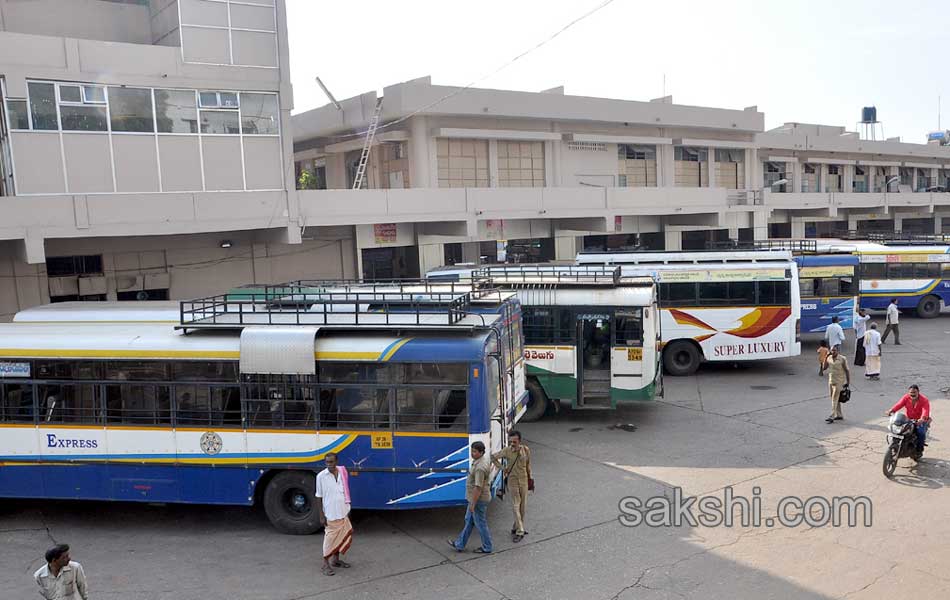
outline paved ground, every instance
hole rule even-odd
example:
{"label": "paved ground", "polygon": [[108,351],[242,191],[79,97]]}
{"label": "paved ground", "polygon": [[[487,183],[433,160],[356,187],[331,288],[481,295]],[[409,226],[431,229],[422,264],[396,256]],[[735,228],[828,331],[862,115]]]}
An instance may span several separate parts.
{"label": "paved ground", "polygon": [[[331,578],[319,575],[320,536],[288,537],[273,532],[260,512],[251,509],[38,502],[6,503],[0,510],[0,597],[15,599],[35,597],[30,575],[53,540],[69,542],[88,573],[95,599],[151,600],[194,599],[415,598],[582,598],[586,599],[739,598],[945,598],[950,596],[950,574],[944,568],[950,558],[950,446],[941,424],[950,420],[950,314],[933,321],[903,320],[904,345],[885,347],[884,378],[876,383],[857,377],[853,401],[845,406],[846,421],[829,426],[823,420],[830,410],[825,381],[817,377],[813,342],[799,358],[754,365],[706,367],[696,377],[668,379],[665,400],[611,415],[571,414],[522,427],[533,450],[539,492],[529,500],[529,536],[517,546],[504,538],[511,521],[508,506],[495,502],[489,512],[498,551],[492,556],[453,553],[443,541],[458,531],[461,510],[357,514],[357,536],[349,558],[354,567]],[[757,486],[766,517],[783,496],[869,496],[873,502],[872,527],[622,527],[618,520],[620,498],[671,495],[674,485],[688,493],[721,495],[726,485],[749,496]],[[905,458],[892,482],[881,475],[884,411],[911,382],[918,382],[933,401],[937,421],[924,463],[915,467]],[[614,426],[627,422],[638,425],[632,433]]]}

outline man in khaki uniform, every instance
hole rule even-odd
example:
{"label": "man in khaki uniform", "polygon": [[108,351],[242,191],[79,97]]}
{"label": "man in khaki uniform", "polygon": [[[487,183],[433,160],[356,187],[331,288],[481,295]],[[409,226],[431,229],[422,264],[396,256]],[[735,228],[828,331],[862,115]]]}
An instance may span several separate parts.
{"label": "man in khaki uniform", "polygon": [[832,414],[825,421],[830,424],[837,420],[842,420],[843,416],[840,405],[839,399],[842,388],[850,386],[850,372],[846,358],[840,354],[838,346],[834,346],[826,360],[825,366],[829,374],[829,389],[833,407]]}
{"label": "man in khaki uniform", "polygon": [[504,449],[492,455],[492,463],[497,467],[503,470],[504,476],[507,480],[507,490],[510,495],[514,516],[514,524],[511,530],[513,542],[520,542],[526,533],[524,526],[527,498],[531,476],[530,449],[522,443],[521,432],[513,430],[509,434],[509,445]]}

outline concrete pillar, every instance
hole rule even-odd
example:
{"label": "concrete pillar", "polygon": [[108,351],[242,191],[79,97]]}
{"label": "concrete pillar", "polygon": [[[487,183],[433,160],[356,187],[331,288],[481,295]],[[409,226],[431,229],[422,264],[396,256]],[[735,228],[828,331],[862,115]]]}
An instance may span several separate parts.
{"label": "concrete pillar", "polygon": [[842,191],[846,193],[850,193],[854,191],[854,185],[853,185],[855,174],[855,165],[845,164],[843,167],[843,174]]}
{"label": "concrete pillar", "polygon": [[462,248],[462,259],[464,263],[480,264],[480,242],[465,242],[461,244]]}
{"label": "concrete pillar", "polygon": [[444,265],[444,244],[439,243],[429,244],[420,245],[419,248],[420,275],[424,277],[424,275],[433,269]]}
{"label": "concrete pillar", "polygon": [[711,188],[718,187],[718,175],[716,171],[715,148],[709,147],[707,151],[708,185]]}
{"label": "concrete pillar", "polygon": [[793,219],[791,222],[791,239],[805,239],[805,233],[806,225],[804,221],[799,219]]}
{"label": "concrete pillar", "polygon": [[326,155],[326,176],[328,189],[346,189],[347,187],[344,153],[334,153]]}
{"label": "concrete pillar", "polygon": [[915,166],[912,170],[912,182],[911,180],[912,191],[915,192],[917,191],[918,179],[918,170]]}
{"label": "concrete pillar", "polygon": [[943,230],[942,216],[936,213],[933,218],[934,220],[934,232],[938,235],[942,234]]}
{"label": "concrete pillar", "polygon": [[543,144],[544,160],[544,169],[545,187],[553,187],[557,185],[555,177],[556,176],[557,168],[554,153],[554,147],[560,145],[560,141],[545,141]]}
{"label": "concrete pillar", "polygon": [[727,230],[729,239],[734,240],[738,240],[739,236],[739,227],[728,227]]}
{"label": "concrete pillar", "polygon": [[793,161],[786,164],[786,174],[790,182],[789,190],[794,193],[802,192],[802,168],[800,163],[796,161]]}
{"label": "concrete pillar", "polygon": [[488,141],[489,180],[489,187],[493,188],[498,187],[499,170],[498,169],[498,141],[493,139]]}
{"label": "concrete pillar", "polygon": [[673,146],[668,144],[662,144],[657,146],[658,156],[657,164],[658,172],[657,176],[660,187],[674,187],[674,157]]}
{"label": "concrete pillar", "polygon": [[432,142],[427,127],[426,116],[416,116],[410,120],[410,138],[409,142],[410,164],[410,183],[412,187],[426,188],[431,187],[437,187],[437,174],[430,171],[430,146]]}
{"label": "concrete pillar", "polygon": [[939,168],[930,168],[930,187],[940,185],[938,181],[939,173]]}
{"label": "concrete pillar", "polygon": [[897,213],[893,213],[893,229],[895,233],[902,231],[902,223],[903,217]]}
{"label": "concrete pillar", "polygon": [[579,251],[583,250],[583,239],[576,236],[555,236],[555,260],[562,261],[574,261]]}
{"label": "concrete pillar", "polygon": [[768,211],[764,210],[757,210],[751,214],[752,220],[753,240],[765,240],[769,238],[768,215]]}
{"label": "concrete pillar", "polygon": [[665,243],[665,251],[682,251],[682,232],[677,229],[666,228],[664,231]]}
{"label": "concrete pillar", "polygon": [[848,223],[848,231],[854,231],[858,229],[858,217],[856,216],[849,215],[847,219]]}
{"label": "concrete pillar", "polygon": [[747,148],[745,151],[744,168],[745,172],[745,189],[750,191],[762,189],[762,179],[759,173],[760,165],[757,154],[757,150],[753,148]]}

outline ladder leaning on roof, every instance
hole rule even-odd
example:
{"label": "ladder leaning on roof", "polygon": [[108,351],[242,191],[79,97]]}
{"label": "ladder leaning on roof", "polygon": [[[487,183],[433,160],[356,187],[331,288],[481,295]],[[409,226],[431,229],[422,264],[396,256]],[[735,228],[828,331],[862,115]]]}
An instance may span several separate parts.
{"label": "ladder leaning on roof", "polygon": [[371,149],[379,123],[383,98],[378,98],[376,102],[374,113],[367,130],[365,139],[353,184],[353,189],[361,189],[365,175]]}

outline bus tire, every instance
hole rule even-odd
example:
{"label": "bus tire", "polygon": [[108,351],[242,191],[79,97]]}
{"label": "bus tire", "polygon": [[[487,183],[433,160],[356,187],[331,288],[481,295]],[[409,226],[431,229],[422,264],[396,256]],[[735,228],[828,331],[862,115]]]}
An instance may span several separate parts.
{"label": "bus tire", "polygon": [[315,477],[312,471],[283,471],[275,475],[268,483],[263,496],[263,503],[266,515],[274,527],[280,532],[295,535],[306,535],[316,533],[322,529],[315,499]]}
{"label": "bus tire", "polygon": [[666,344],[663,350],[663,361],[666,372],[673,376],[683,376],[692,374],[697,371],[701,361],[701,353],[696,344],[690,341],[682,340],[679,340]]}
{"label": "bus tire", "polygon": [[546,412],[549,404],[547,396],[539,382],[535,379],[531,378],[526,381],[526,385],[529,395],[528,403],[525,412],[521,418],[521,422],[533,422],[542,418]]}
{"label": "bus tire", "polygon": [[933,295],[929,295],[922,298],[917,305],[916,312],[917,316],[921,318],[935,318],[939,316],[941,308],[941,302],[939,297]]}

